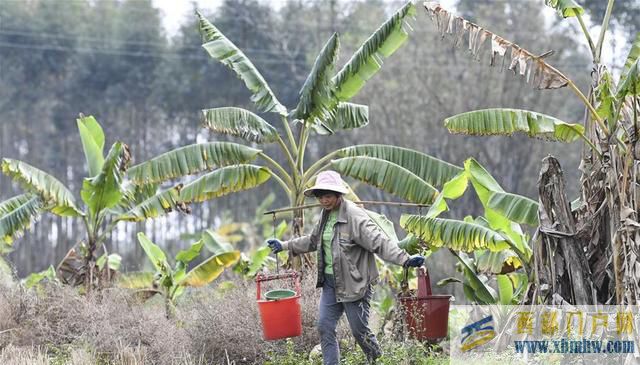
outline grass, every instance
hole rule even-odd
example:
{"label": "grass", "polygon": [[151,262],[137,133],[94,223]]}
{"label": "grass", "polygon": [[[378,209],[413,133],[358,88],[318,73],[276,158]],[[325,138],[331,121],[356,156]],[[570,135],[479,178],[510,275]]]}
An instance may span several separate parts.
{"label": "grass", "polygon": [[[449,357],[441,352],[438,348],[412,341],[398,342],[382,339],[381,344],[384,352],[383,356],[377,359],[376,365],[439,365],[449,364]],[[306,353],[300,353],[295,351],[292,341],[287,341],[285,346],[287,352],[278,354],[271,354],[271,358],[264,365],[322,365],[322,359],[318,349],[310,355]],[[366,363],[366,359],[363,352],[353,343],[342,341],[341,348],[341,364],[346,365],[361,365]]]}
{"label": "grass", "polygon": [[[302,311],[303,336],[291,339],[276,341],[264,341],[255,297],[255,286],[253,282],[234,278],[232,284],[220,282],[225,288],[224,292],[216,290],[215,286],[189,291],[178,304],[174,321],[165,318],[163,301],[156,299],[143,303],[126,290],[111,288],[87,297],[70,287],[47,284],[36,290],[26,290],[19,286],[0,286],[0,364],[18,364],[129,365],[138,364],[179,365],[186,364],[242,365],[259,364],[284,365],[313,365],[322,363],[319,355],[309,355],[319,342],[319,336],[315,327],[320,291],[315,289],[315,281],[310,274],[303,282]],[[377,364],[444,364],[448,358],[436,349],[411,342],[394,342],[381,338],[384,354]],[[343,364],[365,364],[364,355],[354,342],[344,318],[338,325],[338,335],[342,342]]]}

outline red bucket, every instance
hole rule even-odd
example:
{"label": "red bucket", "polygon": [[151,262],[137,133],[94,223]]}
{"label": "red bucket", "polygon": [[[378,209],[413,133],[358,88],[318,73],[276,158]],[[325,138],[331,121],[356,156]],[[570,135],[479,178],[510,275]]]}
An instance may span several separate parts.
{"label": "red bucket", "polygon": [[442,339],[446,338],[448,330],[448,323],[449,307],[451,295],[432,295],[430,281],[428,273],[421,267],[417,269],[418,288],[417,296],[401,294],[399,299],[404,316],[405,324],[408,329],[409,337],[420,341],[437,342]]}
{"label": "red bucket", "polygon": [[[301,310],[299,300],[301,296],[300,283],[300,279],[297,272],[283,273],[285,274],[268,275],[258,274],[255,279],[257,286],[257,301],[260,314],[263,331],[264,340],[275,340],[292,337],[300,336],[302,332],[301,315]],[[261,283],[267,281],[278,280],[289,279],[294,281],[296,295],[286,298],[271,300],[263,299],[261,293]]]}

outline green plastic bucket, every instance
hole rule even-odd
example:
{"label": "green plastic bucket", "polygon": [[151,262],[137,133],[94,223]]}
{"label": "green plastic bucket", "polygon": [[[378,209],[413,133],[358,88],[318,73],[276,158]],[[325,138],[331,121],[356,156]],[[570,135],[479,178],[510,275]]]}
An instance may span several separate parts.
{"label": "green plastic bucket", "polygon": [[265,293],[265,298],[268,300],[279,300],[293,297],[297,295],[296,291],[285,289],[274,289],[276,290],[267,291],[269,292]]}

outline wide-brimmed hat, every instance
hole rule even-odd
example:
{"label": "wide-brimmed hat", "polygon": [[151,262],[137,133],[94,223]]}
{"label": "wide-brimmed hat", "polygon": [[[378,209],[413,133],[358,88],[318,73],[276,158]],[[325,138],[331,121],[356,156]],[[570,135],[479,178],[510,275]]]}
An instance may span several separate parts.
{"label": "wide-brimmed hat", "polygon": [[348,190],[346,186],[339,173],[330,170],[326,171],[320,172],[317,176],[314,186],[305,190],[304,195],[309,197],[312,196],[315,190],[326,190],[336,192],[342,194],[347,194]]}

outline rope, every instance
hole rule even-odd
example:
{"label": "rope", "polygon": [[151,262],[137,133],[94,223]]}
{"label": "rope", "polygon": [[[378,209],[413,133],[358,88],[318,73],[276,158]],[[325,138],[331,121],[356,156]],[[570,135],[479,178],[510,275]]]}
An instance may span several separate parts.
{"label": "rope", "polygon": [[[273,234],[274,239],[277,239],[276,234],[276,214],[274,211],[272,215]],[[279,259],[277,251],[276,253],[274,253],[274,254],[276,258],[276,274],[280,273],[279,272]]]}

